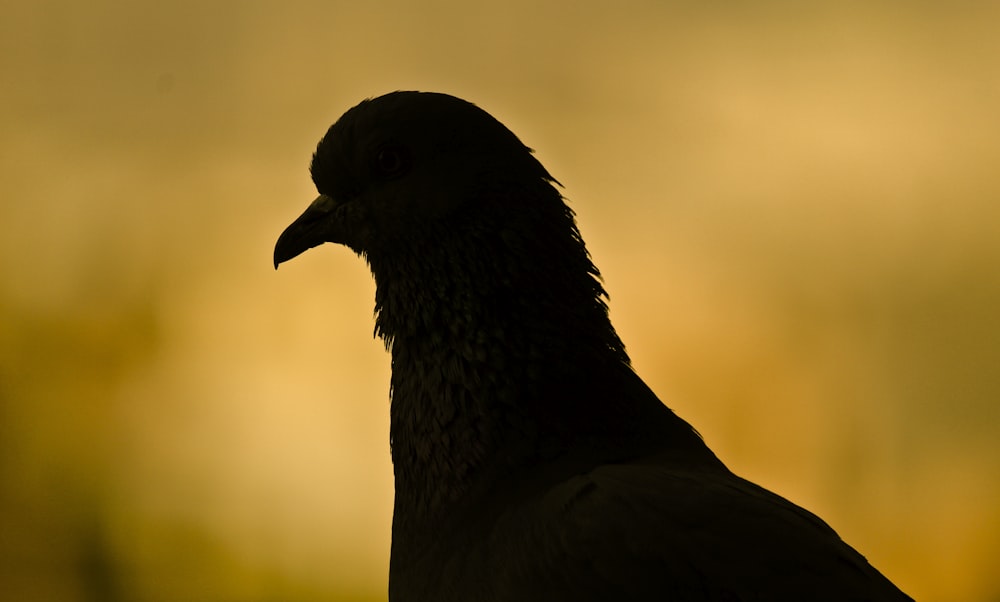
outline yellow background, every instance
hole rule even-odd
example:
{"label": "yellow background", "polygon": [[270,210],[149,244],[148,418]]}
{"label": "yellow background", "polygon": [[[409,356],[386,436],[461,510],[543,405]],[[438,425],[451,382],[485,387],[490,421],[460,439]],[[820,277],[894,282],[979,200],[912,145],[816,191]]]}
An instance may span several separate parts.
{"label": "yellow background", "polygon": [[270,255],[277,235],[314,198],[306,167],[315,144],[331,122],[360,99],[400,88],[450,92],[479,104],[514,130],[563,184],[611,295],[612,316],[640,372],[666,403],[695,425],[732,469],[815,511],[907,592],[925,602],[1000,600],[1000,4],[983,2],[413,2],[181,2],[4,2],[0,31],[0,594],[4,600],[184,601],[384,599],[392,494],[387,432],[388,357],[372,333],[372,282],[363,263],[342,247],[317,249],[273,272]]}

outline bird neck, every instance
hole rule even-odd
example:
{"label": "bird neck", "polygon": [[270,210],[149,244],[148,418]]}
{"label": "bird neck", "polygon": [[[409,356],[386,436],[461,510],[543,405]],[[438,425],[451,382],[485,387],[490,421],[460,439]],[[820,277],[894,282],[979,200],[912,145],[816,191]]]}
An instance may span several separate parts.
{"label": "bird neck", "polygon": [[424,230],[425,236],[406,242],[407,250],[367,254],[376,280],[376,330],[392,352],[391,446],[396,483],[396,532],[407,528],[398,521],[432,524],[489,494],[489,490],[508,477],[585,448],[596,460],[626,453],[663,433],[654,428],[666,410],[631,370],[625,350],[609,320],[602,287],[568,209],[555,190],[519,208],[517,198],[499,198],[467,216],[458,211],[450,220]]}

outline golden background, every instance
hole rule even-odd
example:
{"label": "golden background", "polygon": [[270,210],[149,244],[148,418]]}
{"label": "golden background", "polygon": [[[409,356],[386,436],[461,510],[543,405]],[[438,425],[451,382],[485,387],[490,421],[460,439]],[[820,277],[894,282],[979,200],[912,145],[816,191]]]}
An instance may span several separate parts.
{"label": "golden background", "polygon": [[1000,601],[1000,4],[983,2],[427,2],[4,2],[0,24],[0,595],[4,600],[185,601],[384,599],[392,494],[388,446],[388,357],[372,333],[373,284],[362,261],[343,248],[322,247],[273,272],[270,255],[277,235],[315,196],[306,169],[314,146],[331,122],[362,98],[401,88],[448,92],[478,103],[514,130],[563,184],[612,297],[612,316],[642,376],[735,470],[818,513],[903,589],[923,601]]}

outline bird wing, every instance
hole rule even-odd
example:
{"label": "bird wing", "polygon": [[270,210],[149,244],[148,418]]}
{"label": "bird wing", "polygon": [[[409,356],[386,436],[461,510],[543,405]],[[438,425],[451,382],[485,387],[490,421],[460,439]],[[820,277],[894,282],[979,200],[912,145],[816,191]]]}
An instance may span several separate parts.
{"label": "bird wing", "polygon": [[496,599],[644,600],[807,600],[814,601],[909,600],[819,518],[784,499],[723,470],[704,471],[652,464],[631,463],[602,466],[567,480],[497,521],[486,555],[495,555],[495,586],[510,590]]}

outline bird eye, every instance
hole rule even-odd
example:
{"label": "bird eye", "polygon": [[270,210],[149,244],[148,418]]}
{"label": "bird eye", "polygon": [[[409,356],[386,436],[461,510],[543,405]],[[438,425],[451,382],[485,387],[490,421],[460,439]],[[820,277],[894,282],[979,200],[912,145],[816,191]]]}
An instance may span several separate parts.
{"label": "bird eye", "polygon": [[381,148],[376,154],[374,167],[377,176],[382,179],[389,179],[401,176],[406,172],[409,166],[409,156],[404,147],[391,145]]}

